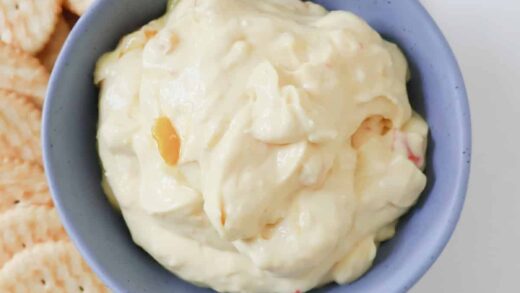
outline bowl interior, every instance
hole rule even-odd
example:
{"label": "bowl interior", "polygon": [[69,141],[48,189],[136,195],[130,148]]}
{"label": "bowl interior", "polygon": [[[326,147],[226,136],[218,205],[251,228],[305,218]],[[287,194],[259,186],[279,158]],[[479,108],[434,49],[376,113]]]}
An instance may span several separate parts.
{"label": "bowl interior", "polygon": [[[45,164],[53,196],[66,228],[83,255],[108,286],[118,292],[210,292],[210,290],[197,288],[176,278],[133,243],[121,215],[111,208],[100,186],[101,174],[96,148],[96,138],[98,95],[92,76],[96,61],[101,54],[113,49],[121,37],[163,13],[167,0],[130,0],[110,1],[97,1],[92,10],[79,21],[68,41],[53,74],[44,110],[43,141]],[[329,9],[344,9],[351,10],[365,19],[386,38],[398,43],[409,59],[412,75],[409,85],[409,94],[414,108],[425,117],[431,128],[427,166],[428,185],[418,204],[400,223],[396,237],[381,246],[373,267],[365,276],[348,286],[328,286],[314,292],[404,292],[421,277],[438,256],[448,240],[458,219],[465,195],[470,161],[470,132],[469,113],[464,85],[455,60],[444,38],[427,13],[416,0],[317,0]]]}

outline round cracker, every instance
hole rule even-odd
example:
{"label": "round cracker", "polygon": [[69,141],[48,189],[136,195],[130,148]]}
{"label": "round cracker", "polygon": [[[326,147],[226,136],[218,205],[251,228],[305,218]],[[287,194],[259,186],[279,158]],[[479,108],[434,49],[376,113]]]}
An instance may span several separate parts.
{"label": "round cracker", "polygon": [[61,0],[0,0],[0,39],[4,42],[12,45],[32,54],[39,52],[45,46],[52,34],[61,12]]}
{"label": "round cracker", "polygon": [[53,34],[49,42],[43,50],[38,54],[38,58],[46,68],[47,70],[52,71],[52,70],[62,48],[70,32],[70,27],[64,17],[60,17],[59,21]]}
{"label": "round cracker", "polygon": [[43,169],[39,164],[29,162],[14,158],[5,157],[0,159],[0,213],[8,210],[14,208],[33,205],[52,206],[52,199],[49,193]]}
{"label": "round cracker", "polygon": [[94,1],[95,0],[64,0],[65,7],[69,10],[77,14],[78,15],[83,15]]}
{"label": "round cracker", "polygon": [[28,161],[41,162],[40,130],[41,110],[26,97],[10,91],[0,90],[0,156],[21,158]]}
{"label": "round cracker", "polygon": [[67,240],[67,235],[54,208],[38,206],[26,206],[12,209],[0,215],[0,229],[2,237],[0,237],[0,268],[17,253],[30,248],[37,244],[52,241]]}
{"label": "round cracker", "polygon": [[14,91],[27,96],[31,96],[36,103],[41,105],[43,101],[49,79],[49,74],[46,68],[42,65],[38,59],[20,50],[0,42],[0,89],[4,89]]}
{"label": "round cracker", "polygon": [[60,241],[58,242],[49,242],[36,245],[16,255],[7,263],[4,266],[0,272],[0,292],[46,292],[50,293],[59,292],[91,292],[95,293],[108,292],[108,289],[100,282],[81,257],[73,245],[67,241]]}

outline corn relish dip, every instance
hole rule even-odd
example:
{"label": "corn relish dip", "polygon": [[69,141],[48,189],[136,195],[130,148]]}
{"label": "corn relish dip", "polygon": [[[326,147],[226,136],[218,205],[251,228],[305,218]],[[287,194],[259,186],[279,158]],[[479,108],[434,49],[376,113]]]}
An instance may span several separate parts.
{"label": "corn relish dip", "polygon": [[406,85],[409,76],[407,61],[397,46],[386,41],[364,21],[352,13],[327,10],[313,3],[296,0],[179,0],[170,3],[166,14],[123,38],[115,50],[102,56],[97,65],[94,79],[100,89],[98,147],[104,171],[104,186],[120,209],[135,242],[171,272],[190,282],[222,292],[303,292],[330,282],[351,283],[369,269],[374,259],[379,243],[393,237],[397,220],[415,203],[426,184],[424,169],[428,125],[410,106]]}

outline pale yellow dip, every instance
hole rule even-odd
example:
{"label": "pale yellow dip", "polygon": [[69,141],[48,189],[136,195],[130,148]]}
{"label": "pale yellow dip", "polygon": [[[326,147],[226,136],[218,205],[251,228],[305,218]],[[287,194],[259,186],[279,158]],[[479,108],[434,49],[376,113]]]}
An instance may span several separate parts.
{"label": "pale yellow dip", "polygon": [[101,57],[94,77],[100,88],[99,150],[107,180],[135,241],[164,266],[183,279],[224,292],[302,292],[328,282],[348,283],[359,277],[371,266],[379,242],[392,237],[397,219],[412,206],[425,186],[426,178],[422,171],[426,146],[427,124],[411,110],[406,90],[407,62],[396,46],[385,41],[361,19],[348,12],[328,12],[319,6],[294,0],[182,0],[165,15],[124,38],[115,51]]}

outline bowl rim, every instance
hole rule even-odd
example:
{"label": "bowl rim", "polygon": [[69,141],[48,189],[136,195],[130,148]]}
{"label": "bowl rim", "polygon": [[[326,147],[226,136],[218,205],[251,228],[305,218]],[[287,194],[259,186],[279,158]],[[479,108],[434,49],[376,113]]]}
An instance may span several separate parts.
{"label": "bowl rim", "polygon": [[[460,87],[455,95],[462,117],[459,123],[462,128],[460,140],[461,148],[467,150],[466,155],[460,158],[465,162],[458,162],[456,166],[459,166],[455,181],[455,194],[452,208],[447,220],[448,225],[444,228],[434,243],[430,244],[429,256],[411,264],[414,274],[402,275],[402,282],[395,288],[399,292],[404,292],[411,288],[428,270],[441,254],[453,234],[461,215],[466,196],[471,168],[472,146],[472,131],[469,101],[463,77],[457,60],[448,42],[438,26],[422,4],[416,0],[409,0],[409,5],[414,5],[420,15],[429,25],[445,50],[450,70],[450,76]],[[93,270],[108,287],[117,292],[126,292],[127,289],[113,279],[110,272],[106,271],[96,259],[94,250],[90,249],[81,240],[80,234],[76,228],[71,222],[69,216],[70,212],[65,209],[62,203],[56,177],[53,172],[54,168],[50,153],[51,146],[50,135],[50,114],[53,107],[54,93],[60,78],[64,73],[64,66],[74,53],[71,49],[73,43],[83,36],[77,32],[83,31],[88,27],[99,10],[103,8],[103,1],[96,0],[88,11],[81,17],[68,37],[58,58],[50,79],[42,112],[43,113],[41,135],[43,151],[43,160],[52,197],[58,213],[67,232],[74,244]]]}

